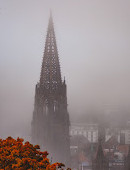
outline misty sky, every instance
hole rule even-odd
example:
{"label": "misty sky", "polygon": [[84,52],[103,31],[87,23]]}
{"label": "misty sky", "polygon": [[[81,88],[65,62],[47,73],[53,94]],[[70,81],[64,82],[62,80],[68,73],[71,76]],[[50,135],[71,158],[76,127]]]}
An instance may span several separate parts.
{"label": "misty sky", "polygon": [[89,107],[95,107],[96,104],[101,107],[106,104],[114,105],[118,105],[122,107],[128,107],[130,104],[130,0],[0,0],[0,130],[1,136],[12,135],[18,135],[23,132],[22,126],[25,128],[29,127],[32,119],[32,115],[34,99],[34,92],[36,83],[39,81],[42,58],[43,54],[50,9],[52,10],[59,54],[61,66],[62,77],[63,79],[65,75],[68,88],[68,108],[71,117],[78,114],[85,114]]}

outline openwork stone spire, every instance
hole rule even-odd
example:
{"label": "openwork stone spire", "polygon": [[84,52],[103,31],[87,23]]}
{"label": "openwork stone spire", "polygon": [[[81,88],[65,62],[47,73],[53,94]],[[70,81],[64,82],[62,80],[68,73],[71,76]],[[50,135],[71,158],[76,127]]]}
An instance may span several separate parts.
{"label": "openwork stone spire", "polygon": [[59,62],[57,46],[56,41],[54,29],[52,16],[50,13],[50,17],[48,27],[46,40],[44,53],[42,66],[41,71],[40,81],[40,85],[42,85],[47,89],[48,89],[52,90],[57,88],[62,82],[61,77],[60,66]]}

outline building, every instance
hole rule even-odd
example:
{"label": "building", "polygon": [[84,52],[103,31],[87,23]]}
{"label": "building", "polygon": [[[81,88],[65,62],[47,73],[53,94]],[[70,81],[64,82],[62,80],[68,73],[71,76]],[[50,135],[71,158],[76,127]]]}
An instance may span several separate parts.
{"label": "building", "polygon": [[92,156],[98,141],[98,125],[93,123],[88,123],[84,124],[78,123],[71,123],[70,132],[70,141],[71,159],[71,166],[73,169],[86,170],[92,170]]}
{"label": "building", "polygon": [[70,131],[70,135],[71,137],[76,136],[82,135],[83,136],[86,138],[86,143],[87,141],[87,140],[91,143],[97,143],[98,141],[98,125],[96,124],[91,123],[83,124],[75,123],[71,123]]}
{"label": "building", "polygon": [[58,53],[55,34],[54,29],[52,16],[50,15],[45,45],[43,60],[41,70],[40,79],[39,83],[36,84],[35,93],[35,99],[33,116],[32,125],[32,142],[36,144],[39,144],[43,150],[47,150],[53,162],[57,162],[56,161],[64,163],[68,166],[70,165],[70,147],[69,126],[70,126],[69,115],[67,109],[66,81],[62,81]]}
{"label": "building", "polygon": [[123,129],[121,129],[119,133],[120,133],[120,143],[126,144],[130,144],[130,128],[126,127]]}

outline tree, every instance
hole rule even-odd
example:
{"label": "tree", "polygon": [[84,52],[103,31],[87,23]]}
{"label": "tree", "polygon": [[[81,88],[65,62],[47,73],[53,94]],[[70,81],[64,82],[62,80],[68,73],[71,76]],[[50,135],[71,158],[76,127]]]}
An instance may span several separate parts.
{"label": "tree", "polygon": [[20,138],[16,138],[18,139],[16,140],[11,137],[8,137],[8,138],[4,140],[0,139],[0,170],[39,170],[56,170],[57,167],[60,168],[64,167],[64,164],[60,163],[55,163],[51,165],[48,158],[47,159],[48,153],[47,151],[43,152],[40,151],[40,149],[39,145],[35,145],[35,146],[28,142],[23,143],[24,140]]}

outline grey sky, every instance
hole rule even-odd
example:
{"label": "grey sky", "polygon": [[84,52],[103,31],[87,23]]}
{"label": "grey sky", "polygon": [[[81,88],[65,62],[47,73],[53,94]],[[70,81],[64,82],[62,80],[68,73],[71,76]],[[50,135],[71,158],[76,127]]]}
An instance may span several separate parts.
{"label": "grey sky", "polygon": [[84,114],[89,106],[99,105],[101,106],[107,103],[121,105],[129,106],[130,102],[130,30],[130,0],[46,0],[0,0],[0,81],[0,116],[2,135],[14,134],[11,131],[19,130],[22,125],[26,126],[30,125],[32,116],[34,97],[35,84],[39,81],[40,71],[48,22],[50,8],[52,10],[60,60],[61,65],[62,77],[66,77],[68,88],[68,97],[69,111],[71,116],[77,114]]}

